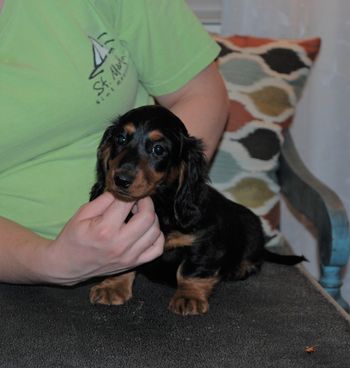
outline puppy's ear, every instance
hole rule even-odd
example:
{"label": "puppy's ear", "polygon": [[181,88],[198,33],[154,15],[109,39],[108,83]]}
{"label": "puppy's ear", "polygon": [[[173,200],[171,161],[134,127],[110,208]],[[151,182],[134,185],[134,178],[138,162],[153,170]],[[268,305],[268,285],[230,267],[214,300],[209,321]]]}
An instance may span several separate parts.
{"label": "puppy's ear", "polygon": [[115,126],[111,124],[104,133],[98,148],[97,153],[96,176],[96,182],[93,186],[90,192],[90,201],[96,198],[104,192],[106,175],[108,168],[108,160],[110,155],[112,142],[113,133]]}
{"label": "puppy's ear", "polygon": [[185,137],[182,149],[182,158],[179,179],[179,184],[174,203],[174,210],[176,219],[180,225],[185,229],[196,225],[201,216],[201,204],[206,194],[206,185],[208,181],[208,165],[203,152],[203,146],[201,141],[192,137]]}

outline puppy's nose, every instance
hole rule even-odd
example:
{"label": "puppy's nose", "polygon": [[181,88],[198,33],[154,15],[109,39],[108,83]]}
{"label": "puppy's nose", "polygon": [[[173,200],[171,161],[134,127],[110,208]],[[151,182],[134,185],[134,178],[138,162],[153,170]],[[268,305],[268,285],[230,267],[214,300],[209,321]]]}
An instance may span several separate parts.
{"label": "puppy's nose", "polygon": [[126,189],[130,186],[133,180],[134,179],[130,176],[125,174],[118,174],[117,176],[116,174],[114,181],[115,179],[115,184],[119,187]]}

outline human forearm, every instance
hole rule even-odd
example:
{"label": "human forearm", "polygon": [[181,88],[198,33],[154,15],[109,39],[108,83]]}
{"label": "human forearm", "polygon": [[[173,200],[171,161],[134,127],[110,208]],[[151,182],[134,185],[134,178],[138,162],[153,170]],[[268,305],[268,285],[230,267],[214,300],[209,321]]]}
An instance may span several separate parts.
{"label": "human forearm", "polygon": [[227,119],[228,111],[228,98],[225,86],[215,64],[210,65],[196,76],[185,86],[178,91],[168,95],[157,97],[157,101],[162,105],[168,108],[178,116],[186,125],[191,135],[201,138],[205,144],[205,150],[206,154],[209,159],[213,156],[223,131]]}
{"label": "human forearm", "polygon": [[47,275],[45,275],[45,267],[42,261],[45,257],[50,240],[44,238],[14,222],[4,218],[0,217],[0,282],[19,283],[27,284],[45,282]]}

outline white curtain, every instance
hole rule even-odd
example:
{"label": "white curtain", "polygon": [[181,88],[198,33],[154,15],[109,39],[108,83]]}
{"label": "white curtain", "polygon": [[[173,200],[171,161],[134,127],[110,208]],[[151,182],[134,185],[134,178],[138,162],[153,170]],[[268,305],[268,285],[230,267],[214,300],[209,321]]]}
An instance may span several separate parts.
{"label": "white curtain", "polygon": [[[307,167],[320,179],[334,190],[341,198],[350,215],[350,59],[350,0],[223,0],[223,15],[222,34],[246,34],[269,37],[306,38],[320,35],[322,42],[321,51],[298,107],[295,119],[291,130],[297,147],[302,156]],[[302,252],[312,261],[309,270],[314,276],[318,277],[318,270],[316,260],[317,254],[314,239],[306,232],[300,232],[295,220],[282,209],[282,230],[297,252]],[[350,267],[348,267],[343,292],[350,303]]]}

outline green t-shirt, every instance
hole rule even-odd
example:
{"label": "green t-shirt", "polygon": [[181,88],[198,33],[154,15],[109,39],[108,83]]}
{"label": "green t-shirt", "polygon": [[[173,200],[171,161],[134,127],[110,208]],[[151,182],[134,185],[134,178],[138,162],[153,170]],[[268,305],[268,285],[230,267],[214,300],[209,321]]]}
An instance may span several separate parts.
{"label": "green t-shirt", "polygon": [[218,48],[182,0],[6,0],[0,16],[0,215],[13,220],[44,236],[54,238],[78,208],[89,200],[89,192],[95,177],[96,149],[105,128],[114,118],[132,108],[153,102],[151,96],[159,96],[177,90],[213,60],[218,55]]}

